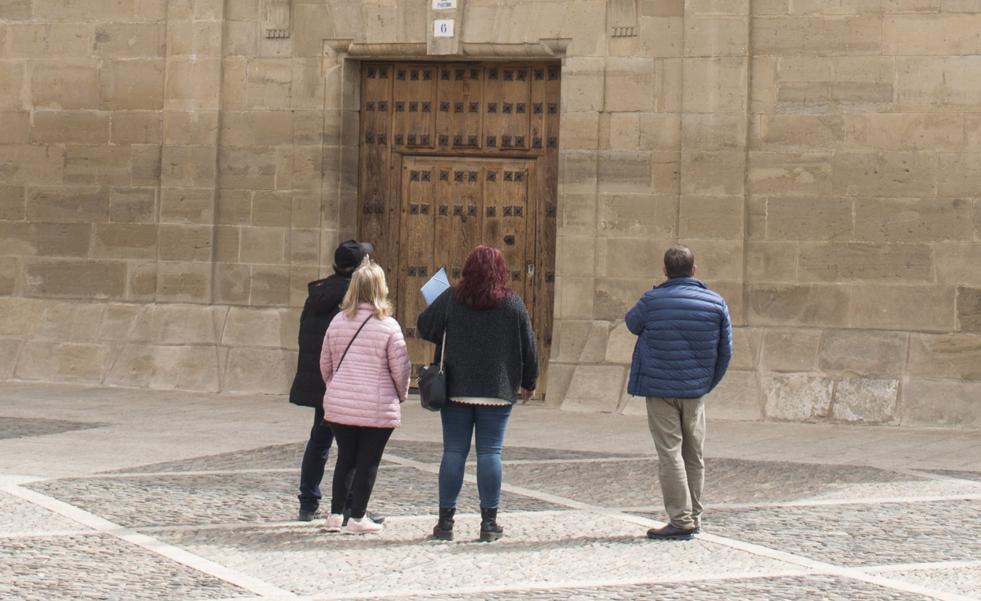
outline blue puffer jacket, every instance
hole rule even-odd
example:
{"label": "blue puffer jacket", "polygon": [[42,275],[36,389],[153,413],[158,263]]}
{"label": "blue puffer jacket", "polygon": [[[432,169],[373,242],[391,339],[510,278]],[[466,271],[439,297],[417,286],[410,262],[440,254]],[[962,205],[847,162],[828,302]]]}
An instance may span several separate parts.
{"label": "blue puffer jacket", "polygon": [[632,333],[639,336],[634,352],[628,389],[629,394],[636,396],[695,398],[707,394],[720,382],[728,367],[732,353],[732,330],[728,309],[724,299],[695,278],[677,277],[670,279],[646,293],[625,316],[626,325]]}

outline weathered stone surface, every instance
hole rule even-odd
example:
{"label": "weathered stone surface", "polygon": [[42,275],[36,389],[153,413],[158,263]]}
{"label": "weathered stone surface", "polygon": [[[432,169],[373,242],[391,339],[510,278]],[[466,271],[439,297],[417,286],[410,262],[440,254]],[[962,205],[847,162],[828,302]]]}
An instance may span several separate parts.
{"label": "weathered stone surface", "polygon": [[818,349],[821,339],[821,330],[791,329],[766,329],[763,335],[761,367],[767,371],[786,372],[809,372],[817,370]]}
{"label": "weathered stone surface", "polygon": [[829,378],[807,374],[778,374],[764,377],[764,392],[765,396],[764,413],[767,418],[779,420],[805,421],[828,416],[831,408],[834,381]]}
{"label": "weathered stone surface", "polygon": [[11,377],[14,371],[18,354],[23,342],[18,338],[0,338],[0,377],[5,378]]}
{"label": "weathered stone surface", "polygon": [[127,344],[122,350],[119,357],[106,377],[105,384],[117,386],[126,386],[168,390],[172,389],[205,392],[216,392],[220,390],[219,369],[219,349],[213,346],[190,346]]}
{"label": "weathered stone surface", "polygon": [[891,423],[895,418],[900,384],[898,380],[888,380],[864,378],[846,378],[835,383],[832,411],[832,419],[852,423]]}
{"label": "weathered stone surface", "polygon": [[288,391],[295,370],[296,354],[285,350],[277,349],[231,348],[228,355],[225,377],[225,389],[230,391],[255,392],[277,394],[282,394]]}
{"label": "weathered stone surface", "polygon": [[109,190],[105,188],[77,187],[56,188],[29,188],[27,195],[27,217],[29,221],[46,222],[62,222],[95,223],[108,221],[109,208]]}
{"label": "weathered stone surface", "polygon": [[126,264],[118,261],[103,261],[52,259],[35,259],[25,262],[24,283],[25,293],[32,296],[66,297],[88,299],[97,298],[122,298],[125,290]]}
{"label": "weathered stone surface", "polygon": [[24,345],[18,360],[15,375],[19,379],[69,382],[100,383],[110,358],[110,347],[104,345],[92,344],[29,341]]}
{"label": "weathered stone surface", "polygon": [[168,304],[146,305],[129,334],[129,340],[136,342],[144,342],[156,344],[176,344],[180,345],[199,344],[217,344],[220,338],[222,327],[228,308],[219,306],[211,306]]}
{"label": "weathered stone surface", "polygon": [[908,369],[911,376],[953,378],[969,380],[981,380],[981,336],[970,334],[931,335],[914,333],[910,335],[909,361]]}
{"label": "weathered stone surface", "polygon": [[850,291],[843,287],[831,285],[750,285],[749,290],[748,320],[751,325],[775,325],[844,326],[849,322]]}
{"label": "weathered stone surface", "polygon": [[221,344],[225,346],[237,346],[282,348],[288,346],[292,341],[289,335],[292,329],[287,321],[290,316],[281,309],[255,309],[240,307],[231,307],[228,313],[221,336]]}
{"label": "weathered stone surface", "polygon": [[730,370],[716,388],[705,399],[707,416],[711,419],[744,420],[753,421],[762,419],[763,394],[760,380],[755,371],[744,371]]}
{"label": "weathered stone surface", "polygon": [[910,426],[952,426],[966,428],[978,428],[981,424],[981,418],[978,409],[978,403],[981,398],[981,383],[974,381],[967,381],[948,379],[932,379],[910,378],[903,388],[899,412],[901,425]]}
{"label": "weathered stone surface", "polygon": [[829,201],[832,190],[832,177],[833,173],[832,156],[824,152],[797,153],[793,152],[771,152],[755,151],[750,153],[749,180],[753,194],[764,194],[772,196],[817,196]]}
{"label": "weathered stone surface", "polygon": [[627,371],[624,366],[608,365],[580,365],[576,368],[561,408],[566,410],[592,412],[615,412],[620,402],[623,384]]}
{"label": "weathered stone surface", "polygon": [[855,201],[855,238],[879,242],[935,242],[953,240],[971,240],[973,236],[973,226],[971,216],[973,207],[970,201],[960,199],[948,200],[937,199],[923,200],[897,199],[863,199]]}
{"label": "weathered stone surface", "polygon": [[900,376],[904,370],[907,353],[907,333],[851,330],[825,330],[820,341],[820,368],[827,372],[841,372],[851,374],[878,376]]}
{"label": "weathered stone surface", "polygon": [[957,291],[957,315],[959,330],[961,331],[981,334],[981,288],[963,287],[959,287]]}
{"label": "weathered stone surface", "polygon": [[803,281],[834,282],[863,281],[890,281],[929,282],[933,280],[933,255],[930,247],[922,244],[826,243],[803,243],[800,247],[798,270],[798,280]]}
{"label": "weathered stone surface", "polygon": [[852,288],[852,310],[851,323],[854,327],[948,332],[954,330],[955,313],[954,308],[956,295],[954,289],[935,285],[916,286],[864,285],[857,285]]}

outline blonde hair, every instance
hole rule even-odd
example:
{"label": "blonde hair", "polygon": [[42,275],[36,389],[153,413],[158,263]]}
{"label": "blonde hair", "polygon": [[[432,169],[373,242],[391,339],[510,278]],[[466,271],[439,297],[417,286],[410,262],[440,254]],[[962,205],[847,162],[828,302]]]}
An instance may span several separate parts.
{"label": "blonde hair", "polygon": [[365,303],[372,305],[374,318],[383,319],[393,314],[393,308],[388,298],[389,291],[386,281],[384,270],[369,258],[365,258],[361,265],[353,272],[350,285],[341,305],[341,310],[351,319],[355,318],[360,304]]}

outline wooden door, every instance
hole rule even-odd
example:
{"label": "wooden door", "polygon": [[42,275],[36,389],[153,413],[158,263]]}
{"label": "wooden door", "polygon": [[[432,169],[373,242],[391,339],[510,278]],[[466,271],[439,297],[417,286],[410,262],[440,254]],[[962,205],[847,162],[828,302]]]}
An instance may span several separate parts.
{"label": "wooden door", "polygon": [[508,261],[512,286],[521,294],[532,316],[541,356],[541,388],[543,392],[552,331],[557,193],[560,71],[558,63],[387,63],[365,63],[362,67],[359,237],[375,244],[377,261],[386,269],[398,312],[396,316],[406,329],[414,366],[431,360],[431,345],[415,339],[414,325],[424,302],[418,288],[441,266],[446,267],[452,281],[458,279],[464,257],[479,243],[499,247]]}

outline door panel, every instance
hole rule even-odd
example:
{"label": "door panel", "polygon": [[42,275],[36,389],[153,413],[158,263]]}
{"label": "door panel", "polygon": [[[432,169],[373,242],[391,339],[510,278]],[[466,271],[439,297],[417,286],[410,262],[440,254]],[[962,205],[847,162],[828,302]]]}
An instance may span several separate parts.
{"label": "door panel", "polygon": [[543,391],[552,333],[557,195],[560,68],[557,63],[391,63],[364,63],[362,72],[359,236],[376,244],[376,257],[389,275],[399,321],[405,326],[413,363],[417,366],[432,360],[432,346],[415,338],[415,321],[424,304],[419,288],[441,266],[445,266],[452,283],[459,280],[464,257],[481,242],[500,248],[508,263],[512,287],[522,296],[532,317],[540,349]]}

